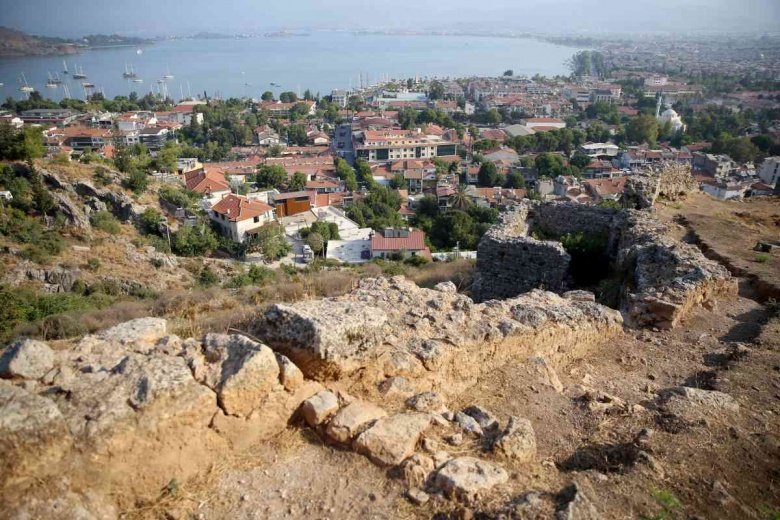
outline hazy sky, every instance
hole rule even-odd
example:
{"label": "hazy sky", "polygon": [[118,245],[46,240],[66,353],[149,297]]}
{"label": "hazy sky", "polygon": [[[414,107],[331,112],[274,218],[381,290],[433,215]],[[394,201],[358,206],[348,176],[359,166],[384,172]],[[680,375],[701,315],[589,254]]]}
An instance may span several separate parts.
{"label": "hazy sky", "polygon": [[719,31],[777,30],[780,25],[780,0],[495,0],[484,2],[469,0],[305,0],[270,1],[266,0],[0,0],[0,25],[35,34],[72,37],[95,33],[119,33],[129,35],[183,35],[203,31],[231,33],[288,28],[388,28],[429,29],[433,28],[492,29],[542,32]]}

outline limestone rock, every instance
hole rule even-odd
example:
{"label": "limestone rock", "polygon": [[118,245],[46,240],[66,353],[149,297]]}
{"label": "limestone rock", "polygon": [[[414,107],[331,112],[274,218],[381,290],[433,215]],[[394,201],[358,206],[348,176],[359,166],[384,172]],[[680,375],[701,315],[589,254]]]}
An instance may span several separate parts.
{"label": "limestone rock", "polygon": [[394,395],[405,396],[413,393],[414,389],[408,378],[397,376],[399,377],[390,377],[384,380],[377,386],[380,393],[389,397]]}
{"label": "limestone rock", "polygon": [[0,483],[11,476],[28,472],[33,469],[59,460],[71,442],[71,438],[62,415],[54,402],[19,388],[8,382],[0,380],[0,451],[3,455],[0,459]]}
{"label": "limestone rock", "polygon": [[340,409],[330,421],[326,429],[326,435],[334,441],[342,443],[348,443],[364,429],[366,425],[380,418],[387,416],[387,413],[382,409],[370,403],[361,401],[355,401]]}
{"label": "limestone rock", "polygon": [[536,453],[536,439],[534,430],[531,423],[528,419],[516,417],[510,417],[506,428],[494,444],[494,450],[498,453],[508,458],[512,458],[521,461],[527,461],[533,458]]}
{"label": "limestone rock", "polygon": [[457,293],[457,287],[454,283],[450,281],[442,282],[436,284],[433,288],[433,290],[444,293],[448,293],[453,294]]}
{"label": "limestone rock", "polygon": [[436,392],[426,392],[417,394],[407,400],[406,405],[410,408],[418,412],[437,413],[441,413],[447,410],[447,408],[441,395]]}
{"label": "limestone rock", "polygon": [[426,492],[420,489],[416,488],[412,488],[407,491],[406,495],[410,502],[416,505],[423,505],[429,501],[430,497]]}
{"label": "limestone rock", "polygon": [[260,407],[271,392],[279,383],[279,365],[273,352],[270,348],[241,335],[208,334],[204,340],[203,348],[208,365],[207,372],[202,382],[217,392],[218,402],[226,414],[242,417],[247,417],[256,409]]}
{"label": "limestone rock", "polygon": [[300,302],[292,305],[273,304],[254,324],[252,332],[294,361],[307,377],[319,380],[337,378],[360,368],[372,351],[382,342],[382,326],[388,321],[385,312],[377,308],[344,300],[329,301]]}
{"label": "limestone rock", "polygon": [[591,501],[582,491],[579,485],[575,483],[563,489],[559,496],[559,500],[564,504],[556,513],[555,520],[600,520],[601,517]]}
{"label": "limestone rock", "polygon": [[473,435],[477,437],[481,437],[484,433],[482,428],[476,419],[462,412],[456,412],[455,417],[455,421],[464,431]]}
{"label": "limestone rock", "polygon": [[401,463],[401,470],[405,483],[411,488],[424,488],[429,475],[434,471],[434,461],[430,456],[421,454],[415,454]]}
{"label": "limestone rock", "polygon": [[139,343],[144,343],[153,344],[166,335],[167,323],[165,319],[148,317],[132,320],[112,327],[98,334],[98,338],[104,341],[119,345],[125,345]]}
{"label": "limestone rock", "polygon": [[285,356],[277,353],[276,358],[279,366],[280,376],[280,382],[286,390],[293,391],[301,387],[304,382],[304,376],[300,369],[290,360]]}
{"label": "limestone rock", "polygon": [[40,379],[54,367],[54,352],[45,344],[36,340],[25,339],[16,341],[5,350],[0,357],[0,378]]}
{"label": "limestone rock", "polygon": [[478,494],[489,490],[497,485],[507,482],[508,478],[507,472],[499,466],[473,457],[459,457],[448,462],[436,473],[435,480],[436,487],[452,498],[465,501],[473,500]]}
{"label": "limestone rock", "polygon": [[662,395],[662,399],[665,400],[666,406],[672,408],[681,408],[685,410],[708,412],[717,412],[722,411],[735,412],[739,410],[739,404],[733,397],[728,394],[721,392],[681,386],[665,392]]}
{"label": "limestone rock", "polygon": [[573,290],[571,291],[565,292],[562,296],[567,299],[584,302],[596,302],[595,294],[589,291],[579,290]]}
{"label": "limestone rock", "polygon": [[428,428],[431,420],[429,415],[417,413],[407,413],[380,419],[370,428],[358,436],[353,445],[357,452],[367,456],[376,464],[384,466],[390,466],[399,464],[405,459],[411,456],[420,437]]}
{"label": "limestone rock", "polygon": [[339,407],[338,397],[330,391],[323,390],[303,402],[301,409],[303,417],[309,426],[315,427],[323,423],[332,415],[336,413]]}

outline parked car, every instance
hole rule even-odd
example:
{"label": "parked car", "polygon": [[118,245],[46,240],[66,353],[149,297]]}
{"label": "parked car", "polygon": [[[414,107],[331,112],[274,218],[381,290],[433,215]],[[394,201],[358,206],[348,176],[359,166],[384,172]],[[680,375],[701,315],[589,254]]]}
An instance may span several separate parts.
{"label": "parked car", "polygon": [[343,142],[338,142],[337,147],[337,148],[342,149],[345,147],[345,143]]}

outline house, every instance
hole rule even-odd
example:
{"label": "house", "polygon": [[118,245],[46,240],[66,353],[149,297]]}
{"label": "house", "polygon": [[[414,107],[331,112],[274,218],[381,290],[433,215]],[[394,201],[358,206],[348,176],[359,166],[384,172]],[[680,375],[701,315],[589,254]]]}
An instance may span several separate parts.
{"label": "house", "polygon": [[278,133],[272,127],[268,126],[256,127],[254,131],[256,141],[259,146],[269,146],[276,145],[280,144],[280,137]]}
{"label": "house", "polygon": [[297,191],[295,192],[280,193],[272,195],[272,199],[276,216],[280,218],[286,217],[309,211],[311,207],[312,192],[306,191]]}
{"label": "house", "polygon": [[354,140],[353,145],[357,158],[372,162],[405,159],[419,159],[457,155],[457,143],[445,140],[440,136],[422,134],[420,129],[412,130],[388,129],[386,130],[366,130],[362,132],[358,132]]}
{"label": "house", "polygon": [[610,143],[587,143],[580,146],[579,151],[584,154],[594,157],[605,156],[612,157],[616,157],[620,150],[618,146]]}
{"label": "house", "polygon": [[727,155],[717,155],[698,152],[693,152],[692,166],[693,172],[704,172],[717,179],[725,178],[737,170],[737,164]]}
{"label": "house", "polygon": [[150,150],[158,150],[162,148],[169,136],[169,130],[166,128],[144,128],[138,132],[139,139],[140,143],[145,145]]}
{"label": "house", "polygon": [[95,150],[99,149],[111,141],[112,135],[111,131],[107,129],[80,127],[67,127],[61,130],[65,138],[65,143],[76,151],[80,152],[88,148]]}
{"label": "house", "polygon": [[290,103],[283,103],[279,101],[275,101],[260,103],[259,106],[260,110],[265,110],[269,112],[272,117],[288,117],[291,111],[296,105],[301,104],[307,107],[306,115],[313,116],[316,114],[316,102],[301,100]]}
{"label": "house", "polygon": [[349,98],[349,92],[344,90],[332,90],[331,97],[333,103],[343,108],[347,106]]}
{"label": "house", "polygon": [[772,196],[774,193],[774,188],[762,182],[751,184],[751,185],[746,195],[751,197],[760,196]]}
{"label": "house", "polygon": [[21,111],[20,118],[26,124],[36,124],[47,125],[66,126],[78,118],[79,114],[68,109],[34,109]]}
{"label": "house", "polygon": [[311,180],[306,183],[306,191],[313,191],[317,194],[327,193],[342,192],[345,190],[343,183],[328,179],[317,180]]}
{"label": "house", "polygon": [[174,120],[183,125],[188,126],[192,124],[193,118],[197,124],[203,124],[203,114],[199,112],[195,112],[195,107],[201,104],[205,104],[205,102],[185,102],[174,106],[172,110]]}
{"label": "house", "polygon": [[763,183],[771,187],[776,187],[780,182],[780,157],[768,157],[763,162],[758,174]]}
{"label": "house", "polygon": [[237,242],[243,242],[251,231],[275,220],[274,210],[270,205],[238,195],[231,194],[225,197],[212,207],[209,216],[223,235]]}
{"label": "house", "polygon": [[701,189],[706,193],[718,199],[723,200],[742,199],[750,184],[742,183],[736,183],[728,181],[719,181],[714,179],[710,179],[701,183]]}
{"label": "house", "polygon": [[511,137],[526,136],[535,134],[534,129],[518,124],[508,126],[503,129],[504,133],[505,133]]}
{"label": "house", "polygon": [[619,201],[622,197],[628,176],[617,177],[605,179],[595,179],[586,181],[582,183],[585,189],[595,201],[599,202],[605,200]]}
{"label": "house", "polygon": [[374,233],[371,239],[371,252],[372,258],[389,258],[397,255],[402,258],[406,258],[419,255],[430,259],[430,251],[425,244],[425,233],[419,230],[386,228],[382,231]]}
{"label": "house", "polygon": [[195,192],[201,195],[207,202],[209,207],[215,204],[231,193],[231,187],[224,174],[215,170],[208,171],[203,168],[185,173],[185,185],[187,190]]}

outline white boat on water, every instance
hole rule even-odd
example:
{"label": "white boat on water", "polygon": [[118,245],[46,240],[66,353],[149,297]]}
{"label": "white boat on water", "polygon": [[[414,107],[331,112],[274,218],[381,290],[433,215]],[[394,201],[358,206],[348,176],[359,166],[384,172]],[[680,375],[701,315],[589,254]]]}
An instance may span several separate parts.
{"label": "white boat on water", "polygon": [[63,68],[62,73],[66,75],[70,74],[69,73],[66,62],[63,59]]}
{"label": "white boat on water", "polygon": [[139,55],[143,54],[143,53],[142,49],[138,48],[137,47],[136,54]]}
{"label": "white boat on water", "polygon": [[57,88],[58,85],[50,72],[48,74],[48,79],[46,84],[45,85],[46,88],[52,89]]}
{"label": "white boat on water", "polygon": [[83,68],[81,68],[76,65],[74,65],[74,72],[72,76],[75,79],[86,79],[87,75],[83,73]]}
{"label": "white boat on water", "polygon": [[24,93],[30,93],[35,91],[35,89],[28,84],[25,76],[23,72],[22,75],[22,80],[24,84],[25,85],[21,86],[19,90]]}
{"label": "white boat on water", "polygon": [[131,80],[135,83],[142,83],[143,81],[143,79],[139,77],[136,77]]}
{"label": "white boat on water", "polygon": [[174,75],[171,74],[169,68],[170,67],[166,67],[166,74],[163,78],[166,80],[169,80],[174,79]]}

